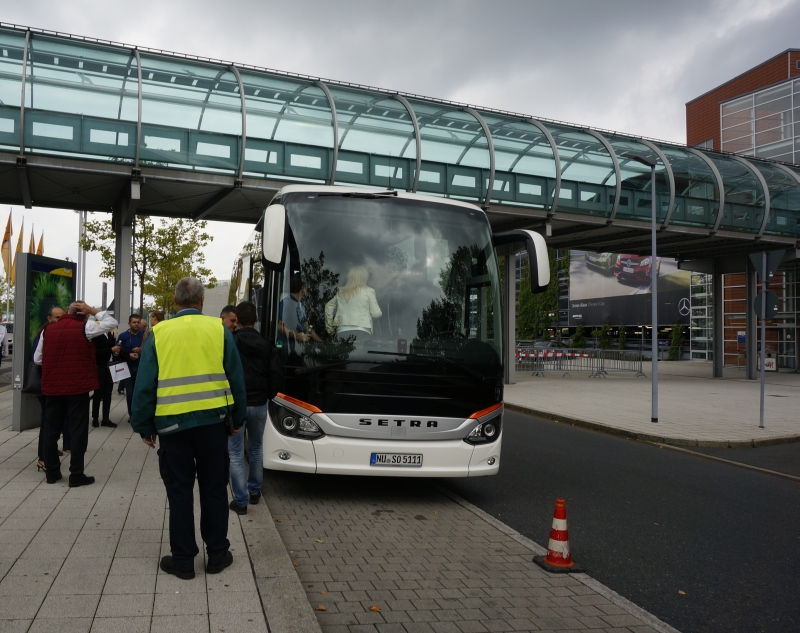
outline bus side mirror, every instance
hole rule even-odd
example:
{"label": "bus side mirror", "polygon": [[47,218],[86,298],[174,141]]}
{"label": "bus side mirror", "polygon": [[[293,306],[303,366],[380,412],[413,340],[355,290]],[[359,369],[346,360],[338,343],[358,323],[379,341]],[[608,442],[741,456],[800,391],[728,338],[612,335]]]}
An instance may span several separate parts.
{"label": "bus side mirror", "polygon": [[263,226],[262,248],[265,267],[270,270],[279,270],[283,268],[286,248],[286,211],[284,206],[279,204],[269,205],[264,213]]}
{"label": "bus side mirror", "polygon": [[493,235],[492,240],[495,247],[513,244],[523,244],[528,253],[531,282],[531,291],[535,294],[543,292],[547,289],[550,281],[550,271],[548,251],[544,237],[535,231],[527,230],[516,230]]}

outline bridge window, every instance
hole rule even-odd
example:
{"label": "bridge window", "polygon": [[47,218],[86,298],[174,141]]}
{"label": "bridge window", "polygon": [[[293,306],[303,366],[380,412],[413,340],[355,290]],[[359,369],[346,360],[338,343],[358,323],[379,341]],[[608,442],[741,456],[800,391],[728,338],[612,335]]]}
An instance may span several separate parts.
{"label": "bridge window", "polygon": [[202,142],[197,143],[196,153],[199,155],[211,156],[225,158],[230,158],[230,147],[226,145],[215,144]]}
{"label": "bridge window", "polygon": [[403,174],[402,167],[395,167],[387,165],[375,165],[375,175],[379,177],[390,178],[402,178]]}
{"label": "bridge window", "polygon": [[245,148],[245,160],[253,162],[258,162],[276,164],[277,162],[277,152],[273,152],[249,148]]}
{"label": "bridge window", "polygon": [[32,131],[33,135],[59,139],[72,140],[73,138],[73,128],[70,126],[52,124],[37,122],[33,122]]}
{"label": "bridge window", "polygon": [[14,119],[0,119],[0,132],[7,133],[14,133],[14,123],[15,123]]}
{"label": "bridge window", "polygon": [[462,175],[453,175],[452,185],[455,186],[475,188],[476,184],[475,177],[468,176]]}
{"label": "bridge window", "polygon": [[180,143],[180,139],[167,138],[154,136],[145,136],[144,141],[144,146],[148,149],[162,151],[181,152]]}
{"label": "bridge window", "polygon": [[90,129],[90,142],[94,143],[114,145],[124,146],[128,146],[128,134],[123,132],[117,132],[106,130]]}
{"label": "bridge window", "polygon": [[573,198],[572,191],[571,189],[567,189],[562,188],[560,191],[559,199],[562,200],[570,200]]}
{"label": "bridge window", "polygon": [[317,156],[312,156],[297,154],[291,154],[290,161],[291,166],[314,169],[321,169],[321,158]]}
{"label": "bridge window", "polygon": [[359,162],[355,161],[350,161],[338,159],[337,162],[337,172],[351,173],[358,174],[363,174],[363,164]]}
{"label": "bridge window", "polygon": [[438,184],[440,183],[440,173],[431,171],[421,170],[420,173],[420,182],[428,182]]}
{"label": "bridge window", "polygon": [[524,194],[530,195],[541,196],[542,192],[542,188],[541,185],[526,183],[519,183],[519,193]]}

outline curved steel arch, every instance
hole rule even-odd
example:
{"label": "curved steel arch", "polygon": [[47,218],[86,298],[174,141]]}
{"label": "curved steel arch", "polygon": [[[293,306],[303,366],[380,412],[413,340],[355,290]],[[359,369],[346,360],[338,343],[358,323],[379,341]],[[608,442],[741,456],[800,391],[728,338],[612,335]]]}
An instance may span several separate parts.
{"label": "curved steel arch", "polygon": [[234,65],[230,65],[230,69],[237,79],[240,95],[242,114],[242,139],[241,143],[239,167],[238,179],[241,180],[243,176],[246,144],[246,101],[243,83],[238,69]]}
{"label": "curved steel arch", "polygon": [[129,74],[131,65],[133,61],[136,57],[134,51],[132,51],[128,62],[126,65],[126,74],[125,74],[120,92],[120,96],[118,110],[118,120],[121,120],[121,110],[123,105],[125,89],[126,84]]}
{"label": "curved steel arch", "polygon": [[[671,165],[663,152],[653,143],[644,139],[638,139],[641,143],[652,150],[659,158],[665,166],[668,178],[669,188],[669,202],[666,215],[661,227],[662,231],[667,228],[671,220],[672,215],[674,211],[676,190],[675,180]],[[656,191],[651,194],[656,196]]]}
{"label": "curved steel arch", "polygon": [[762,187],[764,194],[764,215],[760,229],[755,238],[755,240],[759,240],[762,236],[768,223],[771,209],[771,203],[769,189],[763,174],[751,163],[744,158],[731,153],[730,158],[744,165],[753,172]]}
{"label": "curved steel arch", "polygon": [[717,181],[719,194],[719,205],[717,217],[713,226],[710,232],[710,236],[713,236],[718,230],[724,215],[725,193],[725,186],[721,175],[716,166],[706,154],[695,148],[691,147],[684,147],[685,150],[697,156],[703,160],[711,170],[714,176]]}
{"label": "curved steel arch", "polygon": [[270,140],[274,140],[277,129],[290,104],[299,97],[306,88],[315,86],[314,84],[308,83],[299,84],[298,88],[289,94],[295,95],[293,101],[285,101],[280,111],[276,117],[272,132],[270,136]]}
{"label": "curved steel arch", "polygon": [[[544,135],[550,145],[553,154],[556,177],[556,183],[550,210],[547,215],[548,220],[552,218],[557,210],[560,196],[561,182],[561,168],[560,155],[554,138],[549,130],[542,123],[532,118],[524,120],[539,129]],[[512,167],[516,165],[516,161]]]}
{"label": "curved steel arch", "polygon": [[485,121],[478,112],[466,106],[463,110],[473,116],[481,126],[488,143],[490,162],[489,168],[490,172],[486,195],[484,203],[484,208],[489,208],[495,177],[495,154],[493,140],[489,128]]}
{"label": "curved steel arch", "polygon": [[585,129],[581,131],[589,134],[597,139],[605,148],[609,153],[613,164],[616,177],[615,200],[610,214],[607,219],[608,226],[613,223],[617,212],[621,196],[621,169],[614,149],[605,137],[597,131],[589,129]]}
{"label": "curved steel arch", "polygon": [[328,87],[323,82],[318,80],[315,83],[324,93],[329,103],[332,117],[333,129],[334,136],[333,143],[333,151],[330,178],[329,179],[329,185],[333,185],[335,181],[338,157],[338,136],[338,117],[334,100]]}
{"label": "curved steel arch", "polygon": [[26,32],[25,41],[25,47],[23,53],[23,58],[21,80],[21,94],[20,117],[20,156],[24,156],[24,137],[25,127],[24,123],[25,105],[25,94],[27,78],[27,69],[28,55],[31,36],[31,32],[29,28]]}
{"label": "curved steel arch", "polygon": [[140,161],[140,149],[142,140],[141,136],[142,116],[143,93],[142,82],[142,67],[140,54],[138,49],[134,49],[135,56],[137,61],[138,91],[138,103],[137,126],[137,140],[135,154],[135,163],[134,168],[138,170]]}
{"label": "curved steel arch", "polygon": [[399,94],[394,94],[394,98],[404,106],[410,116],[414,131],[416,147],[416,167],[414,179],[411,192],[416,194],[419,182],[421,167],[421,138],[419,125],[413,108],[406,98]]}
{"label": "curved steel arch", "polygon": [[779,163],[770,163],[771,165],[788,174],[795,179],[798,184],[800,184],[800,175],[787,167]]}
{"label": "curved steel arch", "polygon": [[209,99],[212,93],[216,88],[221,78],[224,73],[230,70],[227,68],[223,68],[219,70],[219,71],[213,81],[212,86],[207,92],[202,104],[200,116],[198,121],[197,130],[200,131],[206,107]]}

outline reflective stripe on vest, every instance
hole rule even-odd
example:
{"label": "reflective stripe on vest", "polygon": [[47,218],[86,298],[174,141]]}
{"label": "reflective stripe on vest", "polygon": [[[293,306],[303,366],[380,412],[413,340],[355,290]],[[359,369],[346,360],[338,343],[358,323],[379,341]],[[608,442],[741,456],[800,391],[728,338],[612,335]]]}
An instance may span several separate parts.
{"label": "reflective stripe on vest", "polygon": [[198,314],[190,314],[160,322],[152,330],[159,366],[157,387],[156,416],[176,415],[198,411],[221,408],[234,403],[229,384],[223,367],[224,347],[224,327],[219,319]]}

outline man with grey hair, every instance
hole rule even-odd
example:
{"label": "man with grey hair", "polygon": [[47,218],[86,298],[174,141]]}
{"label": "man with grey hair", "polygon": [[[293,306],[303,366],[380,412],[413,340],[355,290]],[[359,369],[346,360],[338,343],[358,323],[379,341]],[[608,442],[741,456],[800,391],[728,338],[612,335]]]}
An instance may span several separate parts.
{"label": "man with grey hair", "polygon": [[205,287],[198,279],[187,277],[179,281],[175,288],[175,304],[178,310],[174,318],[155,324],[142,349],[132,406],[131,426],[149,447],[155,448],[156,437],[159,443],[159,468],[169,499],[171,556],[164,556],[159,564],[161,569],[182,579],[195,577],[194,560],[199,551],[194,530],[193,491],[196,474],[199,490],[201,511],[200,528],[208,557],[207,574],[219,573],[233,562],[227,537],[228,517],[228,464],[226,416],[231,412],[233,433],[240,432],[246,413],[247,401],[241,360],[232,334],[219,319],[202,315]]}
{"label": "man with grey hair", "polygon": [[[68,416],[71,439],[71,452],[69,486],[74,487],[92,484],[95,479],[84,474],[84,456],[88,443],[89,403],[89,392],[96,390],[99,386],[95,360],[95,347],[90,341],[117,327],[117,321],[105,311],[99,311],[80,300],[69,305],[68,313],[49,325],[41,334],[34,355],[34,362],[42,366],[41,392],[45,399],[44,422],[45,432],[42,457],[45,463],[47,484],[53,484],[62,478],[58,456],[57,442],[64,421]],[[97,321],[87,321],[87,315],[95,315]]]}

